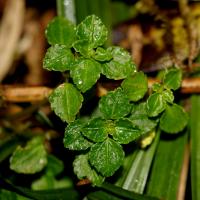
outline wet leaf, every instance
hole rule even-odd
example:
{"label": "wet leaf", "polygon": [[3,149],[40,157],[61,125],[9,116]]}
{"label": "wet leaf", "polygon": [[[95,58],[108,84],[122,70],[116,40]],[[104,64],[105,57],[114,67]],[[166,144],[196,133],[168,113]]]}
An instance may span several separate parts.
{"label": "wet leaf", "polygon": [[125,116],[129,113],[131,109],[131,105],[128,98],[121,88],[118,88],[114,91],[108,92],[108,94],[107,95],[102,97],[99,103],[99,107],[105,118],[110,119],[118,119]]}
{"label": "wet leaf", "polygon": [[113,59],[103,64],[103,73],[107,78],[117,80],[126,78],[132,74],[136,71],[136,67],[132,60],[131,56],[127,51],[120,47],[109,47],[108,50],[109,51],[111,52]]}
{"label": "wet leaf", "polygon": [[93,56],[94,59],[98,61],[103,61],[101,62],[106,61],[110,61],[112,58],[113,57],[110,50],[109,49],[105,49],[100,47],[99,46],[96,50],[94,55]]}
{"label": "wet leaf", "polygon": [[75,119],[75,117],[82,105],[83,98],[81,94],[73,85],[69,83],[65,83],[56,88],[51,94],[49,98],[49,101],[51,105],[51,107],[58,116],[64,121],[69,122],[73,122]]}
{"label": "wet leaf", "polygon": [[43,68],[49,70],[57,71],[61,71],[62,72],[70,69],[72,64],[74,61],[74,57],[70,49],[68,48],[64,45],[55,45],[53,46],[52,46],[48,49],[44,59],[43,62]]}
{"label": "wet leaf", "polygon": [[143,98],[148,89],[147,77],[146,76],[143,72],[138,72],[136,73],[135,73],[131,76],[125,79],[122,83],[122,85],[121,85],[128,97],[131,101],[137,101]]}
{"label": "wet leaf", "polygon": [[75,34],[76,30],[75,29],[75,25],[71,22],[66,19],[67,18],[61,17],[55,17],[48,25],[45,33],[49,44],[53,45],[56,44],[66,45],[67,47],[71,47],[73,42],[75,41]]}
{"label": "wet leaf", "polygon": [[120,144],[119,144],[113,140],[108,138],[103,142],[101,143],[97,143],[92,146],[90,151],[89,154],[89,160],[92,166],[94,166],[96,170],[104,176],[106,177],[111,176],[115,173],[115,172],[121,165],[124,159],[124,152]]}

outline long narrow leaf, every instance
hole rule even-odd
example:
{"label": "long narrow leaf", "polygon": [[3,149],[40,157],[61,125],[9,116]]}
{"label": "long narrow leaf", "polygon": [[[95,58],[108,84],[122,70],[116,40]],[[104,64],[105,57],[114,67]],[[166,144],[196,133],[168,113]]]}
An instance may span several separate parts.
{"label": "long narrow leaf", "polygon": [[194,95],[193,97],[192,95],[191,102],[192,107],[191,110],[191,145],[191,178],[192,194],[192,198],[193,200],[197,200],[200,199],[200,156],[200,124],[200,96],[198,95]]}
{"label": "long narrow leaf", "polygon": [[184,133],[184,134],[176,136],[175,138],[171,138],[165,139],[160,140],[157,151],[155,155],[155,159],[153,164],[152,171],[150,175],[149,182],[147,188],[147,193],[148,195],[152,195],[165,199],[173,200],[177,199],[177,192],[179,183],[181,168],[182,168],[184,153],[186,147],[187,139],[187,133]]}
{"label": "long narrow leaf", "polygon": [[156,149],[159,139],[160,133],[158,132],[154,141],[152,145],[146,150],[142,150],[138,151],[138,152],[134,160],[133,160],[131,168],[130,168],[126,178],[124,182],[122,187],[125,189],[136,192],[142,194],[144,190],[151,165]]}
{"label": "long narrow leaf", "polygon": [[26,188],[15,186],[7,181],[0,179],[0,188],[17,193],[17,194],[30,198],[34,200],[64,200],[70,198],[70,200],[77,200],[79,199],[79,195],[77,191],[73,189],[66,188],[53,190],[34,191]]}

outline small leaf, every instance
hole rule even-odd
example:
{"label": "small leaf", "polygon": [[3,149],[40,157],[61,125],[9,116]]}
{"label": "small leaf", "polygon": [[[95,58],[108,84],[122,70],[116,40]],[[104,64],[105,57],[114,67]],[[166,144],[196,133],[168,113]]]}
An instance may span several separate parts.
{"label": "small leaf", "polygon": [[95,118],[91,120],[83,129],[83,135],[89,139],[95,142],[101,142],[105,140],[107,138],[108,134],[107,129],[108,123],[104,120],[100,118]]}
{"label": "small leaf", "polygon": [[75,117],[82,105],[83,98],[81,94],[73,85],[69,83],[65,83],[56,88],[51,94],[49,98],[49,101],[51,105],[51,107],[60,118],[64,121],[69,122],[73,122],[75,119]]}
{"label": "small leaf", "polygon": [[171,69],[165,74],[163,82],[166,87],[170,89],[177,90],[181,85],[182,76],[182,72],[181,69],[173,68],[175,69]]}
{"label": "small leaf", "polygon": [[45,148],[43,144],[43,138],[39,137],[35,137],[31,140],[30,140],[24,148],[20,146],[17,147],[10,159],[10,168],[18,173],[29,174],[33,174],[40,171],[46,166],[47,162],[47,154],[45,150]]}
{"label": "small leaf", "polygon": [[109,49],[105,49],[100,47],[99,46],[96,50],[95,54],[93,56],[94,59],[98,61],[103,61],[101,62],[106,61],[110,61],[112,59],[112,55],[110,50]]}
{"label": "small leaf", "polygon": [[162,115],[160,119],[160,128],[164,131],[168,133],[177,133],[183,130],[187,124],[188,120],[188,116],[186,112],[184,111],[182,107],[176,104],[172,104],[174,105],[168,105],[165,111]]}
{"label": "small leaf", "polygon": [[151,131],[156,127],[157,123],[157,121],[149,118],[147,114],[146,107],[146,103],[142,103],[134,105],[132,111],[131,115],[128,119],[136,126],[141,130],[141,134],[145,134]]}
{"label": "small leaf", "polygon": [[85,59],[81,58],[83,59],[78,59],[76,63],[71,71],[71,75],[74,82],[79,89],[83,92],[85,92],[93,86],[99,78],[100,76],[101,69],[101,65],[97,62],[93,60],[89,59]]}
{"label": "small leaf", "polygon": [[159,83],[155,83],[152,85],[152,89],[154,92],[158,92],[159,93],[163,91],[163,86]]}
{"label": "small leaf", "polygon": [[74,172],[77,176],[80,179],[87,178],[91,181],[93,185],[99,186],[103,183],[104,179],[101,175],[98,175],[96,171],[93,169],[91,167],[88,161],[88,156],[86,153],[85,155],[81,155],[77,156],[73,163],[74,171]]}
{"label": "small leaf", "polygon": [[147,77],[146,76],[143,72],[136,72],[138,73],[134,73],[131,77],[126,78],[122,83],[122,87],[127,95],[131,101],[137,101],[143,98],[148,89]]}
{"label": "small leaf", "polygon": [[113,59],[109,62],[105,62],[107,63],[103,64],[103,73],[107,78],[117,80],[126,78],[132,74],[136,71],[136,67],[132,60],[131,56],[130,55],[127,51],[120,47],[109,47],[108,49],[111,53],[113,57]]}
{"label": "small leaf", "polygon": [[163,97],[164,98],[166,102],[171,103],[173,103],[174,99],[174,96],[172,91],[168,89],[166,91],[165,89],[162,93]]}
{"label": "small leaf", "polygon": [[74,61],[74,57],[70,49],[68,48],[64,45],[55,45],[51,47],[47,50],[47,52],[43,61],[43,68],[49,70],[60,71],[62,72],[70,69],[71,65]]}
{"label": "small leaf", "polygon": [[72,150],[85,150],[93,144],[90,142],[85,138],[84,137],[81,132],[83,128],[84,124],[81,120],[77,120],[69,124],[65,130],[65,135],[63,140],[65,148],[68,148]]}
{"label": "small leaf", "polygon": [[45,33],[49,44],[53,45],[56,44],[66,45],[67,47],[71,47],[73,42],[75,41],[75,34],[76,30],[75,29],[75,25],[71,22],[66,19],[67,18],[61,17],[55,17],[48,25]]}
{"label": "small leaf", "polygon": [[158,115],[165,110],[166,106],[166,102],[165,99],[164,99],[162,94],[158,93],[153,93],[155,94],[150,95],[148,99],[147,100],[147,112],[150,117],[154,117]]}
{"label": "small leaf", "polygon": [[125,116],[129,113],[131,109],[131,105],[128,98],[125,94],[121,88],[118,88],[114,91],[108,92],[108,94],[107,95],[102,97],[99,103],[99,107],[105,118],[110,119],[118,119]]}
{"label": "small leaf", "polygon": [[79,40],[87,40],[89,44],[90,43],[93,48],[95,48],[104,44],[107,39],[107,29],[100,19],[98,17],[94,15],[91,15],[87,17],[77,26],[77,29],[76,34]]}
{"label": "small leaf", "polygon": [[113,140],[108,138],[108,139],[101,143],[97,143],[92,146],[90,151],[89,154],[89,160],[92,166],[94,166],[96,170],[102,174],[104,176],[109,177],[107,176],[112,176],[115,172],[121,165],[124,159],[124,152],[120,144],[119,144]]}
{"label": "small leaf", "polygon": [[76,51],[77,52],[78,52],[85,57],[88,58],[92,57],[93,54],[94,56],[95,51],[93,49],[92,45],[86,40],[78,40],[73,43],[73,47]]}
{"label": "small leaf", "polygon": [[115,132],[113,134],[113,139],[119,143],[122,144],[127,144],[137,139],[141,136],[141,131],[131,123],[132,122],[126,119],[121,119],[115,122]]}

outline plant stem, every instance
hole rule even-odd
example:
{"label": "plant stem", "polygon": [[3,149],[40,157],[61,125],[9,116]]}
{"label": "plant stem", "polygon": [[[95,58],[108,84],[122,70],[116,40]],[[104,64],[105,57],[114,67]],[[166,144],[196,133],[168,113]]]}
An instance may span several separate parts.
{"label": "plant stem", "polygon": [[76,23],[75,12],[75,7],[74,0],[57,0],[57,15],[60,16],[67,18],[69,20],[75,24]]}

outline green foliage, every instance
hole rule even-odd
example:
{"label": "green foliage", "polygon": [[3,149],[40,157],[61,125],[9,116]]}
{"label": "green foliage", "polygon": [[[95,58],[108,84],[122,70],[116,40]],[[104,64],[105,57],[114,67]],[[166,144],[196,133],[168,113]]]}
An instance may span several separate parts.
{"label": "green foliage", "polygon": [[129,113],[131,109],[131,105],[129,102],[129,100],[125,93],[121,88],[117,88],[116,90],[110,92],[105,96],[102,97],[99,103],[99,107],[105,118],[109,119],[119,119],[125,116]]}
{"label": "green foliage", "polygon": [[66,19],[62,17],[55,17],[48,25],[46,31],[46,36],[49,44],[54,45],[58,44],[68,46],[66,47],[71,47],[73,43],[75,40],[75,34],[76,30],[74,24],[69,21]]}
{"label": "green foliage", "polygon": [[112,176],[117,169],[119,168],[123,161],[124,157],[124,153],[122,147],[118,143],[111,139],[106,139],[105,141],[101,143],[97,143],[91,147],[91,151],[89,153],[89,160],[92,166],[94,166],[96,170],[104,176],[109,177],[107,176]]}
{"label": "green foliage", "polygon": [[88,178],[93,184],[98,186],[102,184],[104,180],[104,178],[100,175],[93,169],[91,167],[88,160],[88,156],[87,154],[84,154],[77,156],[73,163],[75,175],[76,174],[79,179]]}
{"label": "green foliage", "polygon": [[[66,20],[60,17],[53,20],[47,28],[46,34],[49,42],[53,46],[48,49],[44,61],[44,68],[61,72],[65,71],[69,72],[69,83],[65,83],[57,87],[52,93],[49,98],[51,107],[58,116],[65,122],[69,123],[65,130],[65,134],[63,142],[65,147],[71,150],[77,150],[79,154],[74,161],[74,171],[77,175],[79,179],[87,178],[91,181],[93,185],[101,185],[105,177],[111,176],[119,169],[123,162],[125,155],[122,144],[127,144],[149,134],[155,129],[158,124],[163,131],[170,133],[177,133],[185,128],[187,121],[187,115],[180,106],[174,103],[174,98],[172,90],[176,90],[181,86],[182,71],[176,68],[168,69],[163,76],[161,83],[154,84],[152,88],[152,92],[148,97],[146,94],[148,90],[148,83],[146,75],[142,72],[136,72],[136,67],[129,53],[121,47],[114,46],[106,48],[104,46],[107,39],[108,32],[105,26],[97,16],[92,15],[87,17],[79,24],[76,27]],[[86,121],[76,118],[83,116],[78,115],[82,105],[83,99],[87,94],[86,92],[92,88],[100,78],[102,73],[106,78],[116,80],[121,80],[121,85],[114,90],[109,92],[99,100],[98,108],[99,112],[98,116],[92,117],[87,117]],[[41,181],[45,182],[50,177],[44,176]],[[73,33],[71,39],[67,38]]]}
{"label": "green foliage", "polygon": [[111,54],[113,58],[110,61],[103,64],[103,73],[107,78],[117,80],[126,78],[132,74],[136,71],[136,68],[129,53],[122,48],[120,47],[109,47],[108,50]]}
{"label": "green foliage", "polygon": [[43,67],[48,70],[61,71],[61,72],[64,71],[69,70],[71,67],[72,62],[73,64],[74,58],[74,57],[70,49],[68,48],[64,45],[60,45],[56,44],[57,45],[52,46],[48,49],[43,62]]}
{"label": "green foliage", "polygon": [[81,94],[72,84],[69,83],[65,83],[61,85],[52,92],[49,98],[49,102],[51,103],[51,107],[60,118],[64,121],[70,122],[74,121],[75,117],[79,110],[82,104],[83,98]]}
{"label": "green foliage", "polygon": [[148,89],[147,77],[146,76],[143,72],[138,72],[125,79],[122,83],[122,87],[130,100],[135,102],[143,98],[146,93]]}
{"label": "green foliage", "polygon": [[13,153],[10,159],[10,168],[18,173],[31,174],[33,174],[40,171],[46,166],[47,162],[47,155],[43,142],[43,138],[39,137],[34,137],[33,139],[29,141],[25,147],[18,146],[14,152]]}

